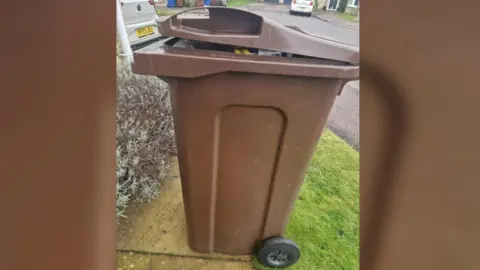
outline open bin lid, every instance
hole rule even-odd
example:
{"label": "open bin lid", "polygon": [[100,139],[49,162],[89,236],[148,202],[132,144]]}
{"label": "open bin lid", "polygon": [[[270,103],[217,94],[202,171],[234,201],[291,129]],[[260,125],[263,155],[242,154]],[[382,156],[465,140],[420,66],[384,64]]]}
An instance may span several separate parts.
{"label": "open bin lid", "polygon": [[[334,60],[354,64],[359,64],[359,48],[346,44],[324,38],[315,37],[289,27],[280,24],[272,20],[244,10],[221,7],[206,7],[186,10],[170,17],[166,20],[157,19],[159,33],[165,36],[222,44],[284,52],[317,58]],[[184,16],[195,10],[197,11],[204,10],[208,11],[208,16]]]}

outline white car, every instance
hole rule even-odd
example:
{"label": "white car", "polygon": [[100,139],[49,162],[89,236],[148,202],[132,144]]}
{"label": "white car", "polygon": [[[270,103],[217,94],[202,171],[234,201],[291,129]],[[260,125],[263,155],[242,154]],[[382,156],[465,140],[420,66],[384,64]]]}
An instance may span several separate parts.
{"label": "white car", "polygon": [[290,14],[292,14],[292,15],[296,13],[300,14],[304,14],[308,16],[311,16],[313,11],[313,1],[309,0],[292,0],[291,4],[290,5]]}
{"label": "white car", "polygon": [[155,6],[155,0],[120,0],[121,8],[122,13],[129,41],[132,48],[135,48],[153,41],[157,40],[162,36],[158,33],[157,24],[154,20],[158,17]]}

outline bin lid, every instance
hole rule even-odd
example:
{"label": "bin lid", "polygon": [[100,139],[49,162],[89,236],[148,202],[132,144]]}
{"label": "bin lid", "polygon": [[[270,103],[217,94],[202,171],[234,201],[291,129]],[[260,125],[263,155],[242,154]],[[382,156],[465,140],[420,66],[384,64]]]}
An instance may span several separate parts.
{"label": "bin lid", "polygon": [[[176,37],[193,40],[244,47],[278,51],[312,57],[333,60],[355,64],[359,63],[359,48],[343,43],[325,38],[310,35],[295,28],[285,26],[272,20],[244,10],[222,7],[206,7],[189,9],[172,16],[165,20],[157,19],[159,33],[165,36]],[[202,10],[207,10],[209,14],[192,16],[185,16]]]}

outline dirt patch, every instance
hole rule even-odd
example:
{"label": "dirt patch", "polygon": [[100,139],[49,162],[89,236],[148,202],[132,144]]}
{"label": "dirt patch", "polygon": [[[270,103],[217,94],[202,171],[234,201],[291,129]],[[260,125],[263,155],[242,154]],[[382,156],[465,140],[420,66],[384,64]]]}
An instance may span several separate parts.
{"label": "dirt patch", "polygon": [[[173,179],[165,181],[160,195],[149,203],[133,204],[127,208],[125,215],[129,218],[124,219],[118,228],[117,233],[117,248],[120,250],[133,250],[150,252],[155,253],[191,256],[250,262],[252,256],[235,256],[219,254],[203,254],[192,251],[188,245],[187,233],[180,179],[178,177]],[[177,161],[172,162],[173,170],[172,175],[179,175]]]}

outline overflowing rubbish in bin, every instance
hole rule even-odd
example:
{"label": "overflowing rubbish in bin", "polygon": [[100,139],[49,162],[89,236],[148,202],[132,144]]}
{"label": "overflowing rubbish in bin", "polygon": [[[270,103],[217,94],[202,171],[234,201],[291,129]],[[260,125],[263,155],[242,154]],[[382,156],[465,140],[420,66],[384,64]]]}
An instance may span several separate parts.
{"label": "overflowing rubbish in bin", "polygon": [[208,16],[183,16],[178,14],[158,23],[160,35],[170,37],[134,52],[133,73],[157,76],[169,84],[189,242],[190,247],[197,252],[215,252],[238,255],[255,253],[262,264],[273,267],[288,267],[300,259],[300,248],[294,241],[282,237],[308,165],[336,97],[346,82],[359,78],[359,48],[338,42],[311,36],[246,11],[220,7],[208,7]]}

